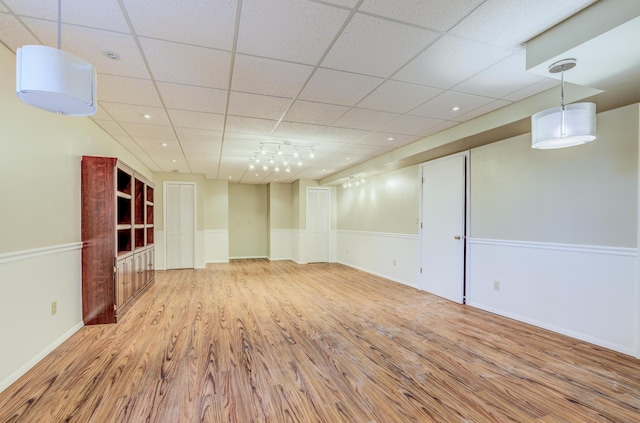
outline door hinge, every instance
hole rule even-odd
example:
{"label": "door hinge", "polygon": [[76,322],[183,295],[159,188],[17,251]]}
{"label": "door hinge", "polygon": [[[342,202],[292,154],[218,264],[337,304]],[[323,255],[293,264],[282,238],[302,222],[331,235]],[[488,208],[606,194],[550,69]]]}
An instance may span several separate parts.
{"label": "door hinge", "polygon": [[421,183],[424,184],[424,177],[421,178]]}
{"label": "door hinge", "polygon": [[421,221],[420,226],[421,230],[423,228],[423,224]]}
{"label": "door hinge", "polygon": [[422,267],[420,267],[420,273],[424,272],[423,271]]}

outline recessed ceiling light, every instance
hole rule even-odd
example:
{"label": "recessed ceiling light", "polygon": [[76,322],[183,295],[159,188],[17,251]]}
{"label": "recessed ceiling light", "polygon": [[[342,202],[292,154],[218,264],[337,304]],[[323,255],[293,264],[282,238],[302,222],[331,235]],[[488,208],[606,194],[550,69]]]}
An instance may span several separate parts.
{"label": "recessed ceiling light", "polygon": [[168,145],[168,143],[161,143],[162,148],[163,147],[167,147]]}
{"label": "recessed ceiling light", "polygon": [[228,179],[232,179],[232,177],[230,176],[228,176]]}
{"label": "recessed ceiling light", "polygon": [[120,58],[119,54],[111,51],[103,51],[104,55],[110,59],[115,60],[119,60]]}
{"label": "recessed ceiling light", "polygon": [[171,160],[172,163],[176,163],[177,161],[178,160],[175,159]]}
{"label": "recessed ceiling light", "polygon": [[452,112],[453,111],[455,112],[460,110],[460,107],[459,106],[455,106],[452,108]]}
{"label": "recessed ceiling light", "polygon": [[393,137],[389,137],[388,136],[387,141],[393,141],[396,139]]}
{"label": "recessed ceiling light", "polygon": [[144,114],[143,117],[145,119],[151,119],[151,115],[147,114]]}
{"label": "recessed ceiling light", "polygon": [[257,177],[260,175],[257,173],[254,175]]}
{"label": "recessed ceiling light", "polygon": [[351,160],[351,157],[346,157],[346,160]]}
{"label": "recessed ceiling light", "polygon": [[326,169],[324,168],[321,170],[324,172],[326,172]]}

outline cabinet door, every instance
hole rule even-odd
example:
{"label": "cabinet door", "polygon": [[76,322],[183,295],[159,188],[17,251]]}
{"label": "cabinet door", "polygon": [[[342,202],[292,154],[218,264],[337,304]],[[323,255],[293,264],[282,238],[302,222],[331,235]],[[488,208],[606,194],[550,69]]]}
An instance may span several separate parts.
{"label": "cabinet door", "polygon": [[127,272],[126,259],[116,262],[115,286],[116,298],[115,297],[116,310],[120,310],[126,302],[125,288],[126,284],[127,276]]}
{"label": "cabinet door", "polygon": [[116,262],[116,304],[118,310],[125,305],[131,298],[133,293],[131,280],[132,278],[132,257],[127,257]]}
{"label": "cabinet door", "polygon": [[133,256],[130,256],[125,259],[126,271],[125,297],[125,304],[132,298],[134,293],[133,288],[133,280],[135,275],[133,265]]}
{"label": "cabinet door", "polygon": [[144,252],[139,252],[134,255],[134,270],[132,275],[133,283],[133,295],[137,294],[142,286],[144,254]]}
{"label": "cabinet door", "polygon": [[155,249],[150,247],[147,251],[146,264],[147,262],[147,272],[146,283],[150,283],[154,281],[155,277]]}

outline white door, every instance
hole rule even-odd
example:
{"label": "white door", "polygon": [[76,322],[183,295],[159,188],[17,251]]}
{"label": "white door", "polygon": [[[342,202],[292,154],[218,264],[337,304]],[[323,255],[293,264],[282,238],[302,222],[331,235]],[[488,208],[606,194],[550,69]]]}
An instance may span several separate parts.
{"label": "white door", "polygon": [[459,303],[464,303],[464,281],[466,210],[466,153],[432,161],[422,166],[422,183],[421,208],[422,212],[421,249],[421,268],[420,289]]}
{"label": "white door", "polygon": [[307,192],[306,211],[307,257],[307,263],[320,262],[329,262],[330,229],[331,221],[330,192],[328,189],[318,189],[308,188]]}
{"label": "white door", "polygon": [[165,183],[165,189],[166,253],[166,269],[194,268],[195,210],[195,187],[193,184]]}

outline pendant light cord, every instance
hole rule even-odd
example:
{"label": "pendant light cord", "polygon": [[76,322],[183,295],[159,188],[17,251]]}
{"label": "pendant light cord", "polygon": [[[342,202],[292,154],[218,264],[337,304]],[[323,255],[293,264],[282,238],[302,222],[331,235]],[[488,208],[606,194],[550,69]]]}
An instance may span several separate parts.
{"label": "pendant light cord", "polygon": [[58,0],[58,42],[57,47],[60,51],[61,47],[61,0]]}

